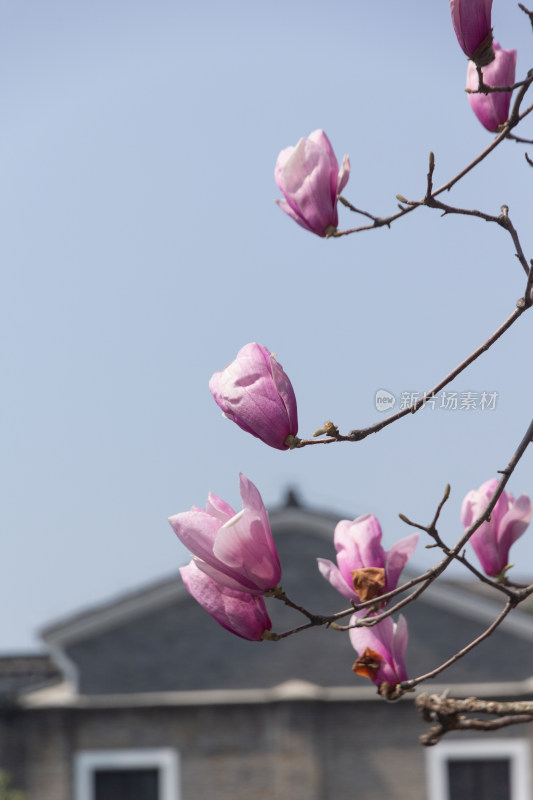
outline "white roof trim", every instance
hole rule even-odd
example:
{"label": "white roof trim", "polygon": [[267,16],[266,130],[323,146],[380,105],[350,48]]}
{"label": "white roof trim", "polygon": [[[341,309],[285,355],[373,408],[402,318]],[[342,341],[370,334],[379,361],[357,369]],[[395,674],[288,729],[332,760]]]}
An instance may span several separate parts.
{"label": "white roof trim", "polygon": [[[173,691],[98,695],[77,695],[69,683],[25,693],[18,698],[19,706],[29,709],[66,708],[106,709],[185,706],[260,704],[301,701],[332,702],[383,702],[374,686],[323,687],[304,681],[292,680],[271,688],[255,689],[221,690]],[[458,698],[476,696],[487,698],[501,698],[533,695],[533,678],[520,682],[482,683],[457,684],[450,686],[431,684],[421,686],[422,693],[441,694],[446,687],[453,696]],[[400,701],[412,701],[415,695],[408,693]]]}

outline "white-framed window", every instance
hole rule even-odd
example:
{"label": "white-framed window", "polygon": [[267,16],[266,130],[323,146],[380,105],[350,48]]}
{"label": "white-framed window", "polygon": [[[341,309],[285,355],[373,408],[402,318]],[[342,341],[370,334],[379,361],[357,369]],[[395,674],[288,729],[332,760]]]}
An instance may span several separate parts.
{"label": "white-framed window", "polygon": [[441,742],[426,752],[429,796],[429,800],[530,800],[530,775],[529,771],[530,749],[529,741],[522,739],[492,739],[488,733],[487,738],[455,740]]}
{"label": "white-framed window", "polygon": [[169,748],[153,749],[90,750],[77,752],[74,761],[74,800],[180,800],[179,775],[179,763],[177,751]]}

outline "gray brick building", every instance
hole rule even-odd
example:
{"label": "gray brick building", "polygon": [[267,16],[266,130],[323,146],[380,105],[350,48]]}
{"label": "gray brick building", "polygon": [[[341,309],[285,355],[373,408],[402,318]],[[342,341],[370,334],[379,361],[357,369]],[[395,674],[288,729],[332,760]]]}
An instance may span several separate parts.
{"label": "gray brick building", "polygon": [[[531,789],[529,771],[533,733],[526,726],[491,735],[453,734],[435,748],[425,751],[417,739],[426,729],[409,696],[392,705],[379,698],[372,684],[350,670],[356,656],[345,633],[315,628],[279,642],[251,643],[232,636],[215,623],[187,594],[177,574],[168,578],[50,625],[42,632],[47,654],[0,659],[0,765],[30,800],[302,800],[529,800]],[[408,672],[414,677],[441,663],[485,628],[498,606],[498,597],[485,597],[465,586],[441,581],[405,610],[409,625]],[[283,587],[291,598],[316,613],[329,613],[348,605],[317,572],[316,556],[334,559],[333,536],[336,517],[307,510],[293,503],[271,513],[271,523],[283,568]],[[502,699],[533,697],[533,619],[521,611],[510,617],[495,635],[441,676],[455,696],[477,695]],[[269,608],[276,632],[301,624],[301,617],[272,599]]]}

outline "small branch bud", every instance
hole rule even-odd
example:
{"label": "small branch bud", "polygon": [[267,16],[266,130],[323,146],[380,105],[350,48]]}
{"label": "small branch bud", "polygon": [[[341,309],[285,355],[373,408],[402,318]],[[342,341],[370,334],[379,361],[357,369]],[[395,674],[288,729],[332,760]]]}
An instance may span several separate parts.
{"label": "small branch bud", "polygon": [[276,633],[271,631],[265,630],[262,635],[262,639],[268,641],[278,641],[280,636]]}

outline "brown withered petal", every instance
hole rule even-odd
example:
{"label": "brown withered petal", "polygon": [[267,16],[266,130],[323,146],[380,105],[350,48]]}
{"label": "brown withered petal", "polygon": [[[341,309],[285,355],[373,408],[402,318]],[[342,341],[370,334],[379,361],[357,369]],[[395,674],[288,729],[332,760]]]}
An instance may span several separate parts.
{"label": "brown withered petal", "polygon": [[362,602],[374,599],[382,593],[385,586],[386,578],[384,568],[370,567],[366,567],[351,571],[351,573],[354,589],[358,595]]}
{"label": "brown withered petal", "polygon": [[367,647],[363,653],[355,662],[352,667],[352,670],[357,674],[373,680],[379,668],[382,658],[380,654],[368,647]]}

